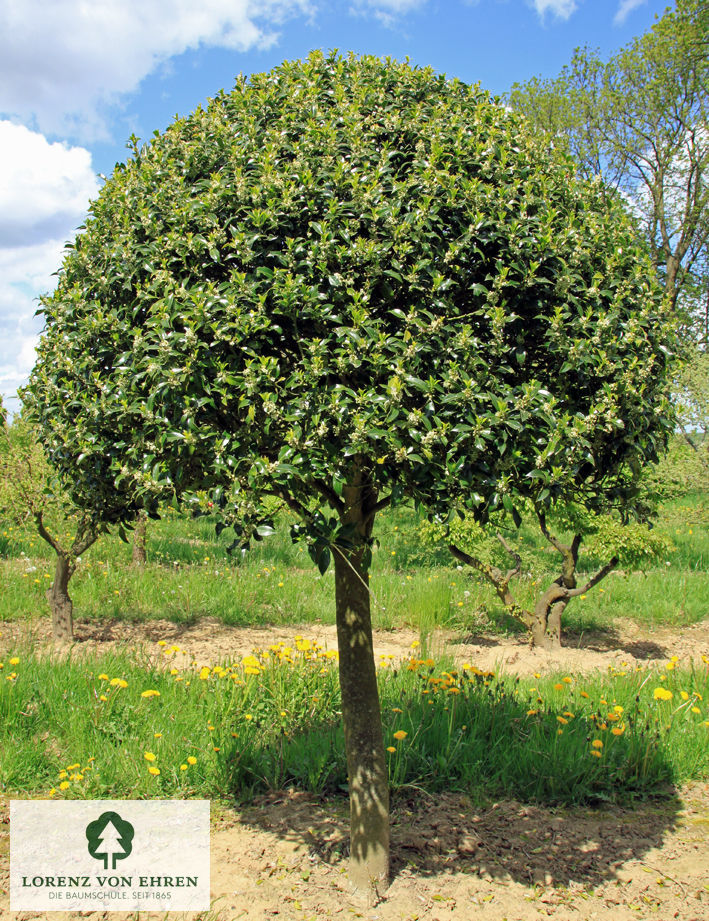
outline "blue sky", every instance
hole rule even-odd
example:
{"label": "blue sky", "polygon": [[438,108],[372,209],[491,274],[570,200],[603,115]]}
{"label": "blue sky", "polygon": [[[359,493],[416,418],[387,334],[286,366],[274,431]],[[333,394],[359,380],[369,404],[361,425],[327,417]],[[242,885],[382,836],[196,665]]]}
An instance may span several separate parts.
{"label": "blue sky", "polygon": [[65,242],[73,238],[101,184],[97,174],[110,175],[116,162],[125,159],[125,141],[132,132],[146,139],[223,88],[230,89],[237,74],[266,71],[287,59],[303,57],[314,48],[405,58],[499,94],[534,75],[555,76],[579,45],[589,45],[608,55],[647,30],[668,5],[660,0],[191,0],[0,0],[0,389],[5,405],[16,410],[15,390],[27,380],[42,322],[34,316],[39,295],[52,289]]}

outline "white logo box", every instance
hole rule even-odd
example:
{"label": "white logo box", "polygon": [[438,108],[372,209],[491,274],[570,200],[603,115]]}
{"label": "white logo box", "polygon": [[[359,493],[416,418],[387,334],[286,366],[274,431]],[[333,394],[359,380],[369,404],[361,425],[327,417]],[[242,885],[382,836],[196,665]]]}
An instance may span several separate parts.
{"label": "white logo box", "polygon": [[12,911],[115,910],[202,911],[210,908],[210,801],[141,800],[43,801],[13,800],[10,804],[10,907]]}

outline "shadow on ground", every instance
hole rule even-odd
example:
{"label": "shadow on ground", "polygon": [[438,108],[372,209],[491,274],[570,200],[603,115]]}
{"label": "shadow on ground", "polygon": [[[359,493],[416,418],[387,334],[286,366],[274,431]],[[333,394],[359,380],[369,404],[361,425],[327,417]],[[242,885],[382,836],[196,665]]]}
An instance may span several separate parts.
{"label": "shadow on ground", "polygon": [[[397,796],[392,804],[391,839],[392,880],[405,871],[424,876],[456,871],[491,880],[511,879],[521,884],[566,887],[576,884],[588,889],[615,879],[620,868],[629,861],[642,861],[651,850],[662,847],[665,836],[673,829],[682,803],[674,790],[661,800],[642,802],[632,809],[610,808],[554,808],[506,801],[475,809],[467,797],[456,794],[442,794],[429,798],[418,791],[414,797]],[[242,812],[240,821],[307,848],[312,858],[338,865],[348,854],[348,810],[345,798],[324,801],[302,792],[285,791],[262,797]]]}
{"label": "shadow on ground", "polygon": [[[666,646],[646,639],[631,639],[612,627],[581,632],[565,631],[562,636],[562,648],[573,649],[585,649],[600,653],[616,652],[630,656],[638,660],[656,660],[669,658],[673,651]],[[522,647],[529,646],[526,634],[520,633],[515,637],[505,636],[497,637],[488,633],[468,632],[450,640],[450,645],[474,645],[482,648],[509,647],[512,642]]]}

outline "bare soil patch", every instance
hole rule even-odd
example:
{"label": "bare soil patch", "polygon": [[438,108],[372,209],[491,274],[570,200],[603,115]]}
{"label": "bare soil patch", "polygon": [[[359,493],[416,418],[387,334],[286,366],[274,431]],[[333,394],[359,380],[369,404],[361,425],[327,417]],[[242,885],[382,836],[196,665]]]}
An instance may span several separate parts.
{"label": "bare soil patch", "polygon": [[[392,883],[384,901],[368,909],[349,900],[347,880],[347,805],[345,799],[324,801],[291,790],[273,794],[243,809],[231,804],[212,804],[212,877],[213,911],[208,920],[296,921],[359,917],[372,921],[445,921],[478,918],[488,921],[514,921],[550,917],[563,921],[624,921],[649,918],[709,921],[709,784],[696,784],[658,800],[611,808],[560,809],[508,801],[478,807],[461,795],[396,797],[392,812]],[[625,662],[661,663],[676,654],[683,662],[709,654],[709,621],[679,630],[664,627],[646,635],[634,625],[618,624],[611,633],[567,638],[567,647],[551,653],[530,650],[524,640],[479,635],[462,638],[441,631],[430,639],[430,654],[446,651],[462,662],[522,674],[553,671],[584,672]],[[278,641],[291,642],[297,633],[334,649],[334,627],[246,629],[226,627],[212,620],[183,627],[164,621],[138,624],[78,622],[74,653],[112,648],[156,650],[159,639],[180,647],[179,657],[202,664],[230,661]],[[0,794],[0,918],[33,921],[47,915],[9,912],[9,798]],[[5,649],[20,641],[50,650],[49,624],[39,620],[32,624],[0,624],[0,642]],[[417,636],[411,631],[376,634],[376,653],[399,659],[408,655]],[[52,912],[49,917],[69,921],[81,918],[125,921],[139,917],[112,912]],[[139,918],[204,918],[200,915],[141,913]]]}
{"label": "bare soil patch", "polygon": [[[476,633],[464,635],[448,630],[436,630],[425,640],[424,653],[435,657],[443,653],[453,657],[458,664],[468,662],[482,669],[526,675],[561,671],[583,673],[621,663],[650,665],[664,663],[674,655],[684,664],[700,663],[702,654],[709,655],[709,619],[688,627],[656,627],[650,632],[631,622],[619,621],[603,633],[565,634],[563,647],[552,651],[532,649],[524,636],[505,636]],[[227,626],[213,618],[204,618],[194,623],[180,624],[165,620],[152,620],[141,622],[80,620],[75,623],[75,641],[70,648],[72,654],[132,649],[155,653],[163,651],[156,643],[163,640],[169,647],[178,646],[180,651],[171,655],[171,664],[179,665],[194,662],[201,666],[235,661],[256,650],[262,650],[277,642],[292,643],[299,635],[332,650],[337,647],[335,626],[321,624],[251,627]],[[48,651],[53,650],[49,618],[0,624],[0,649],[20,644]],[[421,648],[411,649],[420,636],[410,628],[394,631],[374,630],[375,654],[398,661],[411,655],[422,656]]]}

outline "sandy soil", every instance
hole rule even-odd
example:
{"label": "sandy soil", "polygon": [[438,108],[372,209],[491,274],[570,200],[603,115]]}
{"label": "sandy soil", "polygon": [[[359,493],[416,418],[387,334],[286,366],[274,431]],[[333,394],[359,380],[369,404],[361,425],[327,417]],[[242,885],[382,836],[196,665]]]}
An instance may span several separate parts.
{"label": "sandy soil", "polygon": [[[239,919],[298,921],[359,917],[372,921],[440,921],[476,919],[508,921],[553,917],[560,921],[626,921],[630,919],[709,921],[709,784],[700,784],[676,791],[668,800],[640,803],[632,809],[557,809],[505,801],[477,809],[462,795],[395,799],[392,811],[392,883],[384,901],[369,909],[350,900],[347,885],[347,818],[345,801],[323,801],[291,791],[274,794],[246,808],[212,808],[212,921]],[[554,653],[532,651],[522,641],[477,635],[462,639],[443,633],[431,637],[431,652],[446,651],[481,668],[527,674],[537,671],[582,671],[638,661],[665,661],[674,654],[683,660],[709,654],[709,620],[680,632],[666,627],[644,636],[639,629],[620,624],[610,634],[567,638],[567,647]],[[161,650],[155,645],[160,638],[185,650],[178,654],[204,665],[227,661],[279,640],[290,642],[299,630],[226,628],[212,621],[183,628],[163,621],[144,624],[77,624],[75,652],[110,646]],[[0,793],[0,918],[33,921],[42,917],[70,921],[80,918],[118,920],[139,916],[104,912],[10,913],[8,905],[9,867],[8,799]],[[413,633],[378,633],[375,643],[377,655],[405,656],[416,638]],[[27,625],[1,625],[1,646],[28,639]],[[299,632],[332,648],[336,645],[333,628],[308,626]],[[30,627],[32,642],[43,648],[49,639],[45,621]],[[206,918],[202,915],[140,913],[140,918]]]}

